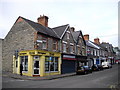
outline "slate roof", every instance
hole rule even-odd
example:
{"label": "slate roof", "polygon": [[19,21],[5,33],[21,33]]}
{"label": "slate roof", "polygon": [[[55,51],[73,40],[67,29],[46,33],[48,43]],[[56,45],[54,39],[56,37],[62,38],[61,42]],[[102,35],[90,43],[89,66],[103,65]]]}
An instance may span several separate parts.
{"label": "slate roof", "polygon": [[76,32],[72,32],[74,39],[77,41],[80,34],[80,31],[74,31]]}
{"label": "slate roof", "polygon": [[67,25],[64,25],[52,28],[57,34],[61,39],[62,36],[69,24],[65,24]]}
{"label": "slate roof", "polygon": [[[90,44],[93,43],[91,41],[87,40],[86,41],[86,45],[90,47],[96,48],[97,49],[94,45]],[[89,43],[90,41],[91,43]]]}
{"label": "slate roof", "polygon": [[86,46],[86,43],[83,36],[82,31],[74,31],[76,32],[72,32],[72,34],[76,42],[77,42],[80,35],[81,35]]}
{"label": "slate roof", "polygon": [[46,27],[45,27],[42,25],[32,21],[24,18],[22,17],[20,17],[24,20],[37,31],[41,33],[52,37],[60,39],[58,38],[60,38],[55,32],[52,28]]}

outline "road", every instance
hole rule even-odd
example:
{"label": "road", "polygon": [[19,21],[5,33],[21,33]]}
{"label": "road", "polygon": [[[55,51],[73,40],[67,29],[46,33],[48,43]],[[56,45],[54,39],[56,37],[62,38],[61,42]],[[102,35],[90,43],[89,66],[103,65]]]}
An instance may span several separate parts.
{"label": "road", "polygon": [[3,88],[109,88],[113,86],[114,85],[118,84],[118,65],[113,65],[113,68],[109,69],[106,69],[102,71],[97,71],[90,74],[84,75],[78,75],[67,77],[61,78],[50,80],[35,81],[29,80],[23,80],[15,79],[11,78],[3,77]]}

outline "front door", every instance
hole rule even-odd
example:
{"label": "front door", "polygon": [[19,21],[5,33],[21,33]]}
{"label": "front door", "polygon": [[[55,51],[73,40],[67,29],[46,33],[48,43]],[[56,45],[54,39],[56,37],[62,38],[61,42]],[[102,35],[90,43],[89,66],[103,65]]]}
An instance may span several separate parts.
{"label": "front door", "polygon": [[40,68],[39,64],[40,66],[39,60],[34,60],[34,75],[40,75],[40,69],[39,66]]}

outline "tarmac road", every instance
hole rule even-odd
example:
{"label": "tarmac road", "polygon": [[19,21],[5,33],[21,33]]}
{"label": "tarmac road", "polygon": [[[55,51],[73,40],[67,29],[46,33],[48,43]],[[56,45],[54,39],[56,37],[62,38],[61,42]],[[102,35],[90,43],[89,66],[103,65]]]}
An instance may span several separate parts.
{"label": "tarmac road", "polygon": [[78,75],[67,77],[61,78],[50,80],[35,81],[31,80],[26,80],[14,79],[7,77],[3,77],[3,88],[114,88],[118,83],[118,66],[117,64],[112,66],[114,67],[110,69],[106,69],[102,71],[97,71],[90,74],[84,75]]}

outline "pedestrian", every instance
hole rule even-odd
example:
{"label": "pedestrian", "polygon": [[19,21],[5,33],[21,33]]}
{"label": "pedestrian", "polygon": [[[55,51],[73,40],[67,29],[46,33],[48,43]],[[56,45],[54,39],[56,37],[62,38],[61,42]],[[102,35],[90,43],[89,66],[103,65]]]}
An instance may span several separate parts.
{"label": "pedestrian", "polygon": [[20,64],[20,74],[22,77],[23,66],[24,65]]}

